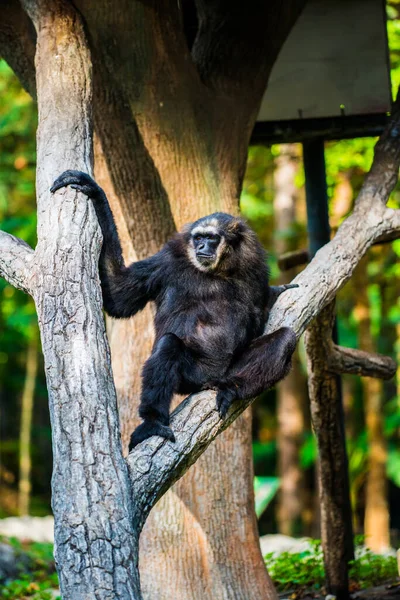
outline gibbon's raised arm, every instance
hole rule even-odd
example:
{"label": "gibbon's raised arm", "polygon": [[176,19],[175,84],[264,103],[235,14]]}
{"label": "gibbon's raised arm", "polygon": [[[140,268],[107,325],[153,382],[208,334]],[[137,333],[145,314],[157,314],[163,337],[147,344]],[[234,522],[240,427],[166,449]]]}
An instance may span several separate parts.
{"label": "gibbon's raised arm", "polygon": [[118,318],[127,318],[142,310],[147,303],[155,298],[160,284],[159,279],[161,272],[163,253],[162,251],[147,259],[133,263],[130,267],[125,266],[119,239],[113,216],[104,192],[89,175],[79,171],[67,170],[56,179],[51,188],[52,193],[63,187],[69,186],[83,193],[92,200],[103,236],[103,244],[99,261],[99,270],[103,296],[103,302],[104,308],[109,315]]}

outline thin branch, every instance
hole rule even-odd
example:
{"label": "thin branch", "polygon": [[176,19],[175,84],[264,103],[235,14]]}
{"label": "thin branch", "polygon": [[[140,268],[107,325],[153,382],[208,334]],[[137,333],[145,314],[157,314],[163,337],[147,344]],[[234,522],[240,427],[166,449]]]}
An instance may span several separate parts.
{"label": "thin branch", "polygon": [[325,375],[336,374],[352,374],[383,379],[391,379],[396,373],[397,365],[395,361],[389,357],[375,353],[361,350],[343,347],[335,344],[332,339],[332,331],[334,323],[335,312],[334,302],[325,307],[307,330],[306,339],[306,346],[310,367],[310,373],[314,372],[315,378],[324,380]]}
{"label": "thin branch", "polygon": [[30,265],[34,255],[32,248],[22,240],[0,230],[0,276],[4,277],[9,283],[27,293],[31,293],[31,288],[29,284],[29,277]]}
{"label": "thin branch", "polygon": [[383,132],[374,149],[374,161],[368,174],[365,179],[356,202],[356,206],[368,204],[373,200],[385,204],[398,179],[400,156],[400,87],[395,102],[393,103],[390,121]]}
{"label": "thin branch", "polygon": [[396,237],[400,231],[400,210],[394,210],[385,206],[397,181],[400,162],[400,100],[398,96],[393,108],[391,119],[376,146],[371,170],[367,175],[356,202],[354,211],[342,224],[338,230],[334,239],[319,250],[312,261],[292,282],[299,284],[299,289],[278,299],[267,325],[267,332],[275,330],[284,325],[293,328],[299,337],[308,325],[335,296],[351,276],[355,267],[371,245],[378,240],[392,236]]}
{"label": "thin branch", "polygon": [[394,230],[387,235],[383,235],[379,238],[376,241],[373,245],[375,246],[385,244],[392,243],[392,242],[400,237],[400,230]]}
{"label": "thin branch", "polygon": [[389,239],[392,241],[400,237],[400,209],[396,209],[386,208],[384,215],[384,222],[386,231],[377,239],[380,240],[389,241]]}
{"label": "thin branch", "polygon": [[397,364],[392,358],[383,355],[367,352],[361,350],[343,347],[332,344],[328,358],[328,367],[330,371],[339,374],[353,374],[368,377],[372,377],[387,380],[392,378],[396,374]]}
{"label": "thin branch", "polygon": [[281,271],[287,271],[293,268],[298,266],[302,266],[308,263],[310,259],[310,254],[308,249],[301,249],[293,251],[287,252],[283,254],[278,257],[278,266]]}
{"label": "thin branch", "polygon": [[[385,204],[397,180],[400,158],[400,118],[399,101],[397,101],[387,128],[377,145],[372,170],[367,176],[352,215],[342,224],[333,240],[322,248],[306,268],[294,281],[300,288],[289,290],[280,296],[271,311],[266,329],[269,333],[283,326],[291,326],[299,337],[311,321],[335,296],[337,292],[351,276],[355,267],[370,246],[382,236],[400,228],[400,211],[386,208]],[[217,435],[221,433],[252,401],[233,403],[225,421],[219,417],[215,404],[215,392],[208,391],[189,397],[173,412],[171,424],[176,436],[176,443],[172,444],[157,437],[145,441],[133,450],[127,460],[131,476],[133,493],[137,501],[135,510],[138,521],[142,526],[153,505],[172,484],[184,474]]]}

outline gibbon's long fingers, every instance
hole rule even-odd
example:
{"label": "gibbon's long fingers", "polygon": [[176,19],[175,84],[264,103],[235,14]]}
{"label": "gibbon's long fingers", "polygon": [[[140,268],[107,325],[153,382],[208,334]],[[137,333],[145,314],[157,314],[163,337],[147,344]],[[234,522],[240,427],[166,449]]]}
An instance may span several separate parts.
{"label": "gibbon's long fingers", "polygon": [[67,170],[60,175],[54,182],[50,190],[52,194],[63,187],[70,186],[74,189],[78,190],[92,199],[97,199],[102,192],[101,188],[96,183],[88,174],[79,171]]}

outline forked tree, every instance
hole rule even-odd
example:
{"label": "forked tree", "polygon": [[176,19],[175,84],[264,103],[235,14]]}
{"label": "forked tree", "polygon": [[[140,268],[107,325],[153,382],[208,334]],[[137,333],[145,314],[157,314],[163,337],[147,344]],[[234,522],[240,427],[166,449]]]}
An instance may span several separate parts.
{"label": "forked tree", "polygon": [[[126,261],[141,258],[157,250],[177,227],[215,210],[237,213],[249,139],[270,72],[281,47],[304,4],[305,0],[251,0],[245,4],[224,1],[50,0],[2,0],[0,22],[0,51],[38,103],[37,170],[38,241],[35,251],[8,233],[0,233],[0,273],[11,283],[32,295],[37,307],[46,371],[52,426],[54,461],[52,499],[55,522],[55,555],[64,599],[210,598],[244,600],[276,597],[260,555],[253,507],[249,415],[243,415],[248,404],[235,404],[224,421],[217,416],[214,392],[204,392],[188,398],[174,412],[171,425],[178,439],[174,445],[156,438],[145,442],[124,458],[127,435],[132,431],[140,368],[151,347],[151,309],[129,322],[109,323],[112,365],[103,316],[97,265],[102,239],[91,202],[69,187],[51,196],[49,189],[55,177],[68,168],[93,173],[109,196],[123,242]],[[377,146],[374,163],[350,217],[296,280],[300,287],[277,301],[266,328],[271,331],[284,324],[293,328],[299,336],[351,275],[354,268],[373,241],[399,234],[400,213],[386,207],[386,201],[396,181],[400,156],[400,112],[396,103],[389,126]],[[152,509],[141,537],[141,583],[138,570],[139,536]],[[168,493],[169,488],[197,461],[187,475]],[[207,448],[231,424],[227,431]]]}

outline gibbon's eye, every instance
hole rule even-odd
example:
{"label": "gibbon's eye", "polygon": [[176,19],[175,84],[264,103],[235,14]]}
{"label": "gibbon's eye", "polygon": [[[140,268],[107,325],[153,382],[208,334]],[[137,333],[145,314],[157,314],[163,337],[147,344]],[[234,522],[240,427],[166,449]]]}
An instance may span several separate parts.
{"label": "gibbon's eye", "polygon": [[207,238],[215,242],[219,242],[221,238],[221,236],[217,234],[213,234],[211,233],[207,235]]}
{"label": "gibbon's eye", "polygon": [[200,235],[196,235],[195,237],[194,235],[194,239],[197,243],[198,242],[202,240],[202,236]]}

